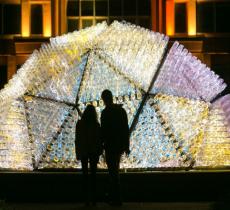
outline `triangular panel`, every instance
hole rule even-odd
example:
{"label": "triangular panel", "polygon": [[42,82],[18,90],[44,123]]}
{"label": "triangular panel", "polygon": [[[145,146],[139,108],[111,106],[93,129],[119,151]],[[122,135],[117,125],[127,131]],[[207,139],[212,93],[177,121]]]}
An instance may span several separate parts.
{"label": "triangular panel", "polygon": [[158,94],[154,98],[154,106],[159,112],[165,123],[164,125],[170,129],[174,136],[178,149],[187,161],[191,161],[193,162],[196,157],[198,149],[203,141],[205,123],[207,122],[208,112],[208,104],[204,102],[191,100],[184,98]]}
{"label": "triangular panel", "polygon": [[100,113],[104,107],[103,103],[101,99],[101,94],[103,90],[108,89],[113,93],[114,99],[114,103],[121,103],[126,110],[128,114],[129,122],[130,125],[141,102],[142,98],[142,94],[140,90],[136,87],[134,83],[131,82],[120,74],[102,58],[100,56],[97,52],[91,52],[88,59],[88,63],[85,71],[79,94],[79,109],[83,112],[85,108],[87,103],[91,103],[97,107],[97,111],[100,119]]}
{"label": "triangular panel", "polygon": [[48,145],[46,151],[43,156],[38,167],[39,169],[52,168],[75,168],[80,166],[78,161],[76,161],[75,146],[75,133],[76,123],[78,119],[78,114],[76,109],[72,109],[69,113],[62,125],[57,135],[52,140]]}
{"label": "triangular panel", "polygon": [[100,36],[100,40],[98,44],[101,54],[111,62],[121,72],[126,76],[132,80],[139,87],[146,91],[149,89],[152,79],[155,74],[157,70],[164,53],[166,47],[168,42],[168,37],[158,33],[127,23],[121,23],[114,21],[106,31]]}
{"label": "triangular panel", "polygon": [[105,21],[89,28],[71,33],[65,34],[59,37],[51,38],[49,44],[43,44],[39,50],[35,50],[29,58],[17,72],[9,82],[4,89],[0,91],[0,101],[7,100],[11,98],[15,99],[24,95],[24,94],[29,92],[30,94],[34,95],[33,93],[40,89],[42,85],[52,78],[56,78],[63,70],[73,69],[76,63],[88,50],[93,48],[97,42],[97,37],[108,27]]}
{"label": "triangular panel", "polygon": [[130,152],[129,158],[124,158],[122,162],[121,166],[125,168],[144,168],[167,167],[175,167],[179,166],[179,162],[180,158],[178,157],[179,153],[176,151],[175,147],[168,134],[164,129],[161,123],[161,119],[158,118],[155,110],[152,105],[154,99],[150,98],[145,104],[141,113],[134,131],[132,132],[130,145],[131,149],[131,154]]}
{"label": "triangular panel", "polygon": [[71,108],[65,104],[41,99],[33,97],[25,97],[26,104],[25,102],[29,130],[30,140],[33,144],[32,153],[35,166],[36,168],[47,146],[54,137],[59,131],[61,126],[65,119],[68,115]]}
{"label": "triangular panel", "polygon": [[169,52],[160,71],[160,73],[150,93],[159,93],[159,92],[173,95],[178,96],[186,97],[194,99],[200,99],[206,101],[210,101],[226,88],[226,85],[222,79],[212,71],[204,64],[185,49],[183,45],[181,45],[177,42],[175,42]]}
{"label": "triangular panel", "polygon": [[204,138],[204,140],[197,157],[195,166],[197,167],[201,167],[218,168],[223,167],[230,166],[230,134],[227,126],[228,124],[224,116],[224,112],[222,108],[220,103],[215,103],[211,108],[210,112],[206,126]]}
{"label": "triangular panel", "polygon": [[70,69],[67,68],[60,72],[56,77],[52,77],[47,81],[43,84],[42,84],[34,90],[32,88],[32,93],[37,96],[56,100],[71,103],[75,103],[80,84],[85,67],[87,60],[87,56],[89,55],[84,55],[80,61],[76,61],[76,64]]}
{"label": "triangular panel", "polygon": [[136,94],[138,89],[139,88],[135,87],[135,84],[131,82],[118,73],[118,72],[104,60],[97,54],[98,53],[93,51],[90,55],[88,60],[88,64],[86,70],[84,74],[83,81],[80,90],[79,97],[79,101],[83,103],[99,100],[101,99],[101,94],[103,90],[108,89],[112,92],[115,97],[127,95]]}
{"label": "triangular panel", "polygon": [[18,100],[9,101],[5,103],[1,103],[0,108],[0,167],[2,169],[7,169],[28,170],[32,170],[33,168],[32,162],[31,145],[29,141],[29,138],[26,119],[24,103],[22,99],[16,99]]}

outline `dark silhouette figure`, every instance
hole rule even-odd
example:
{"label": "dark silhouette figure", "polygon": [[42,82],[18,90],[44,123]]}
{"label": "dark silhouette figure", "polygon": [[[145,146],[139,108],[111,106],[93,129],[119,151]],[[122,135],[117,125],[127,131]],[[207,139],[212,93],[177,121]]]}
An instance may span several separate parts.
{"label": "dark silhouette figure", "polygon": [[[100,126],[97,119],[97,114],[95,109],[93,105],[88,105],[85,110],[82,116],[81,120],[79,120],[76,126],[76,136],[75,140],[76,152],[77,159],[81,160],[83,176],[83,183],[84,187],[83,192],[85,192],[85,202],[87,206],[91,201],[94,206],[96,203],[96,178],[97,164],[99,160],[99,157],[102,153],[102,144],[100,132]],[[90,164],[90,168],[91,176],[88,176],[88,163]]]}
{"label": "dark silhouette figure", "polygon": [[106,106],[101,115],[101,127],[102,139],[105,151],[105,156],[106,162],[108,169],[110,181],[109,197],[111,205],[122,205],[121,197],[120,192],[120,179],[119,172],[120,160],[121,156],[124,152],[128,155],[130,151],[129,148],[129,129],[127,115],[125,110],[123,109],[121,104],[113,104],[113,97],[111,91],[107,90],[104,90],[101,96]]}

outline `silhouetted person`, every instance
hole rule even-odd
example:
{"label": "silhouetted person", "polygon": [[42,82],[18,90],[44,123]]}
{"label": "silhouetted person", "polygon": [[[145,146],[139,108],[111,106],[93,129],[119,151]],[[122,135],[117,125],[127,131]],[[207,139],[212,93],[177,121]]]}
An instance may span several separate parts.
{"label": "silhouetted person", "polygon": [[[102,144],[100,132],[100,126],[97,119],[97,114],[95,109],[93,105],[88,105],[85,110],[82,116],[81,120],[79,120],[76,126],[76,135],[75,142],[77,159],[81,160],[83,176],[84,183],[83,181],[84,188],[83,192],[85,192],[85,201],[86,205],[89,205],[90,200],[94,206],[96,203],[96,176],[97,164],[99,160],[99,156],[101,155],[102,151]],[[89,181],[88,170],[88,162],[90,165],[90,169],[91,175]]]}
{"label": "silhouetted person", "polygon": [[125,152],[128,155],[130,151],[129,148],[129,129],[127,115],[125,110],[123,109],[121,104],[113,104],[113,97],[111,91],[107,90],[104,90],[101,96],[104,102],[106,108],[102,111],[101,118],[101,126],[102,140],[104,145],[106,162],[108,169],[110,181],[110,187],[109,196],[111,205],[120,205],[122,204],[120,192],[120,185],[119,168],[121,155]]}

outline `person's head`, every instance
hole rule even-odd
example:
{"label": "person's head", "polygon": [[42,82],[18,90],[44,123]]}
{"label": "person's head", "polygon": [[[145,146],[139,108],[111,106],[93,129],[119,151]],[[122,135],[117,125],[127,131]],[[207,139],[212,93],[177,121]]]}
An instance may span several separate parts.
{"label": "person's head", "polygon": [[86,109],[84,111],[81,119],[84,121],[89,122],[97,122],[97,115],[95,107],[92,105],[87,105]]}
{"label": "person's head", "polygon": [[113,96],[111,91],[107,89],[103,91],[101,95],[101,97],[104,102],[105,106],[112,105],[113,103]]}

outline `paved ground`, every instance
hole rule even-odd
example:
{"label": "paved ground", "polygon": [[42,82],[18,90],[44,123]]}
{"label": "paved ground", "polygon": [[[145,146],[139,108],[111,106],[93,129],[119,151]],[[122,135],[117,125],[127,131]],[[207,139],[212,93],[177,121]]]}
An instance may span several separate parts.
{"label": "paved ground", "polygon": [[100,203],[95,207],[91,206],[87,207],[83,205],[85,204],[79,203],[47,203],[49,204],[41,203],[13,203],[7,204],[3,202],[2,201],[0,208],[0,210],[89,210],[93,209],[100,210],[108,210],[112,209],[112,210],[116,209],[125,210],[214,210],[213,205],[213,203],[124,203],[122,207],[112,207],[105,203]]}

